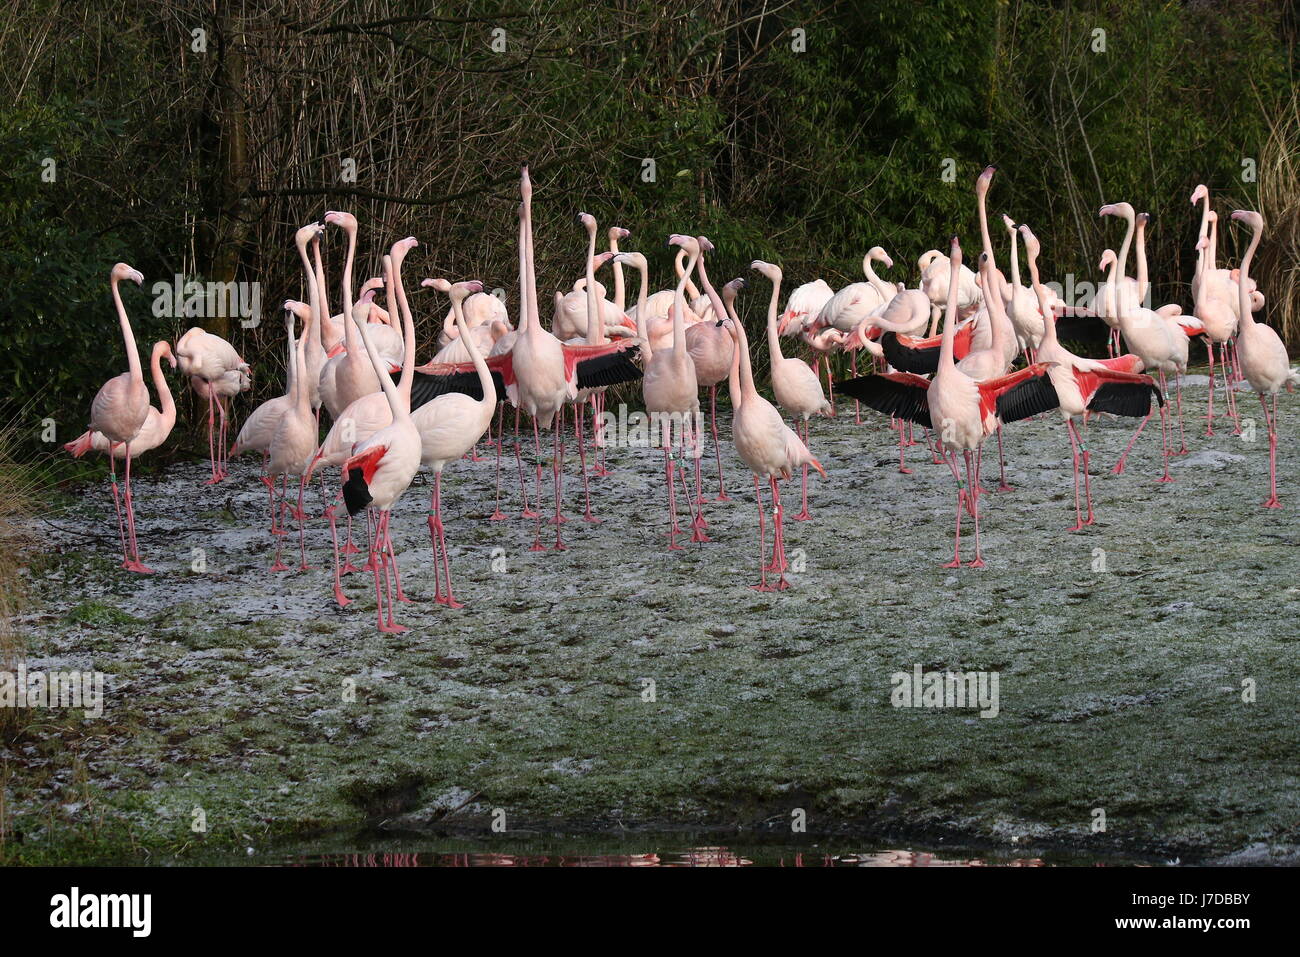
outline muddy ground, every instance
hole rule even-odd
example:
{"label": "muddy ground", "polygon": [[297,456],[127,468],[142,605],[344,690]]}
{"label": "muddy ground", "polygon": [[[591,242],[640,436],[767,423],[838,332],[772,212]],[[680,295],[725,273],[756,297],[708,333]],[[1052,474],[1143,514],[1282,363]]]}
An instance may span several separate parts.
{"label": "muddy ground", "polygon": [[[888,420],[841,405],[838,419],[814,421],[812,443],[830,477],[812,480],[812,522],[787,522],[791,591],[754,592],[756,507],[723,420],[724,465],[735,501],[708,505],[710,544],[666,552],[661,456],[647,449],[612,448],[612,475],[593,484],[598,527],[579,521],[576,456],[569,454],[567,552],[535,553],[514,492],[507,522],[490,522],[493,462],[460,463],[445,476],[446,524],[461,611],[434,604],[424,485],[413,486],[391,520],[405,583],[415,601],[399,610],[407,635],[378,634],[369,576],[346,579],[353,606],[341,611],[330,601],[326,525],[309,525],[310,573],[270,575],[264,492],[249,458],[219,487],[200,486],[206,465],[185,465],[137,481],[142,555],[159,573],[145,578],[118,570],[106,483],[72,488],[37,526],[47,554],[29,572],[29,602],[19,620],[31,670],[95,669],[107,673],[107,709],[99,720],[60,710],[32,710],[19,737],[3,744],[2,856],[10,862],[183,860],[362,828],[489,833],[497,808],[509,833],[531,827],[576,831],[734,827],[789,829],[793,808],[805,809],[809,833],[959,839],[1006,847],[1063,847],[1194,860],[1295,861],[1300,842],[1297,528],[1299,399],[1282,396],[1281,511],[1260,509],[1267,477],[1267,437],[1203,436],[1205,379],[1192,377],[1184,398],[1191,454],[1173,461],[1174,483],[1158,485],[1157,430],[1148,428],[1122,477],[1108,474],[1132,427],[1129,421],[1091,423],[1097,524],[1074,534],[1067,435],[1057,419],[1018,423],[1005,433],[1011,491],[982,498],[985,569],[949,570],[955,483],[919,446],[908,451],[915,474],[900,475]],[[1001,713],[892,707],[890,674],[914,669],[999,672]],[[996,485],[996,455],[986,454],[985,485]],[[1242,406],[1262,426],[1253,395]]]}

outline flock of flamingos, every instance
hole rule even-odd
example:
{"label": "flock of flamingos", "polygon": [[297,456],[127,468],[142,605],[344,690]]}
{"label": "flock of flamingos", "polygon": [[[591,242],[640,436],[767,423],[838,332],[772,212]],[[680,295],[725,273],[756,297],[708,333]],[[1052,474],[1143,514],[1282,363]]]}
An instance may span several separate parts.
{"label": "flock of flamingos", "polygon": [[[673,234],[678,281],[674,289],[650,293],[646,257],[617,249],[627,230],[609,229],[609,250],[596,254],[597,221],[583,212],[577,218],[587,234],[585,273],[567,293],[555,293],[552,331],[541,326],[533,250],[532,185],[523,167],[519,215],[520,312],[514,327],[503,304],[476,282],[422,281],[451,300],[434,358],[416,367],[414,322],[402,280],[403,261],[418,240],[403,238],[383,258],[383,275],[352,291],[358,222],[349,212],[326,212],[323,222],[347,234],[340,315],[329,314],[319,222],[302,227],[294,236],[310,295],[284,304],[288,355],[286,393],[254,408],[227,452],[226,402],[250,386],[250,369],[230,343],[197,327],[152,349],[151,371],[162,409],[153,408],[119,286],[122,280],[144,281],[139,272],[119,262],[110,278],[130,370],[105,382],[91,405],[90,430],[65,447],[76,456],[92,449],[108,453],[125,569],[148,573],[138,553],[130,477],[132,459],[167,440],[177,413],[160,364],[164,356],[207,402],[211,484],[225,479],[227,455],[262,453],[278,572],[288,516],[298,521],[300,568],[306,569],[304,493],[313,474],[339,469],[337,491],[325,489],[334,560],[334,597],[344,607],[341,574],[372,571],[380,632],[405,631],[394,619],[394,601],[405,601],[389,526],[391,510],[422,467],[434,473],[428,524],[435,562],[436,602],[456,608],[440,502],[443,467],[476,453],[483,436],[496,451],[496,521],[507,518],[500,509],[506,402],[514,408],[514,454],[524,518],[537,522],[533,550],[543,550],[541,429],[553,431],[554,550],[562,550],[565,409],[572,407],[587,521],[593,521],[588,477],[606,475],[606,388],[637,380],[664,455],[669,549],[679,550],[678,484],[693,542],[707,541],[701,473],[704,435],[699,389],[707,386],[720,500],[726,500],[716,422],[716,387],[728,382],[735,452],[753,474],[758,510],[759,591],[787,589],[780,482],[802,472],[802,510],[792,518],[806,520],[808,469],[826,473],[808,447],[810,417],[834,412],[829,354],[849,351],[855,376],[837,386],[858,404],[888,415],[898,432],[900,470],[918,424],[934,461],[948,464],[957,484],[954,555],[946,567],[960,568],[963,515],[974,525],[974,567],[980,567],[980,450],[988,437],[997,435],[1002,489],[1006,489],[1000,430],[1014,422],[1058,410],[1072,444],[1076,530],[1093,522],[1085,428],[1090,412],[1141,420],[1114,470],[1121,473],[1129,450],[1158,405],[1165,474],[1170,456],[1186,453],[1180,395],[1191,336],[1204,336],[1211,356],[1207,434],[1213,434],[1216,353],[1231,423],[1240,430],[1235,384],[1244,379],[1260,398],[1269,430],[1270,480],[1265,507],[1276,508],[1277,395],[1298,381],[1278,334],[1251,316],[1265,301],[1248,274],[1264,225],[1257,211],[1232,212],[1253,234],[1237,270],[1216,267],[1217,219],[1205,186],[1196,187],[1191,204],[1202,203],[1192,315],[1176,304],[1148,309],[1143,215],[1124,202],[1103,206],[1099,215],[1123,218],[1128,226],[1118,255],[1107,249],[1100,260],[1107,277],[1088,308],[1068,306],[1039,280],[1039,241],[1028,227],[1003,216],[1011,244],[1009,282],[996,266],[985,201],[996,167],[985,168],[975,183],[983,247],[972,270],[955,235],[946,253],[933,249],[919,259],[922,281],[915,290],[881,280],[872,263],[893,264],[878,246],[863,259],[866,279],[835,292],[821,279],[795,288],[778,316],[782,269],[758,260],[751,267],[771,283],[766,329],[775,406],[758,393],[747,338],[733,302],[747,280],[735,279],[716,291],[706,272],[707,238]],[[1066,350],[1056,336],[1058,314],[1100,318],[1112,328],[1109,359],[1085,359]],[[531,497],[520,452],[520,413],[531,420],[535,472]],[[366,513],[368,564],[354,567],[351,518]],[[813,361],[782,356],[781,336],[799,336],[811,350]],[[640,271],[638,303],[626,311],[623,266]],[[1166,403],[1167,377],[1175,379],[1178,442]],[[614,264],[614,300],[594,275],[606,263]],[[857,376],[857,352],[869,351],[877,373]],[[763,482],[769,489],[773,545],[768,553]],[[1018,242],[1025,245],[1030,286],[1020,284]],[[1137,235],[1137,278],[1126,276],[1129,250]],[[337,505],[345,505],[347,533],[341,548]],[[333,423],[321,441],[322,404]],[[587,415],[591,413],[592,461],[588,464]],[[125,482],[119,494],[117,460],[125,463]],[[694,459],[695,491],[689,489],[688,460]],[[287,481],[298,480],[296,506]]]}

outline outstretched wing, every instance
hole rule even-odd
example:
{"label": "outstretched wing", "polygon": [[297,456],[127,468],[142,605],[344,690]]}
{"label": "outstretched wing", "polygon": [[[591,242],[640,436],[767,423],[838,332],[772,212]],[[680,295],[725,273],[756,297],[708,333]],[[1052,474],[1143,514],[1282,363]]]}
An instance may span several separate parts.
{"label": "outstretched wing", "polygon": [[1004,423],[1023,419],[1035,414],[1051,410],[1059,405],[1059,399],[1048,375],[1049,364],[1038,363],[1003,376],[977,383],[980,395],[981,416],[986,416],[993,412]]}
{"label": "outstretched wing", "polygon": [[[1088,404],[1089,410],[1130,417],[1144,417],[1152,411],[1150,401],[1153,394],[1159,405],[1163,407],[1165,400],[1163,394],[1151,376],[1110,370],[1093,370],[1079,375],[1088,377],[1091,394]],[[1086,397],[1090,391],[1084,391]]]}
{"label": "outstretched wing", "polygon": [[[440,395],[454,392],[463,393],[477,400],[483,398],[482,383],[472,362],[458,363],[430,363],[415,370],[412,386],[412,411]],[[498,401],[505,397],[507,385],[513,383],[511,356],[507,353],[489,358],[486,361]]]}
{"label": "outstretched wing", "polygon": [[603,345],[564,345],[566,379],[576,383],[577,388],[592,388],[639,380],[643,373],[633,360],[634,353],[629,352],[634,345],[639,345],[639,339],[622,338]]}
{"label": "outstretched wing", "polygon": [[842,393],[858,400],[874,410],[919,424],[926,428],[931,428],[930,412],[927,397],[930,380],[908,372],[895,372],[860,377],[839,383],[839,388]]}
{"label": "outstretched wing", "polygon": [[[888,363],[897,370],[922,374],[932,374],[937,371],[942,335],[923,338],[916,338],[887,331],[878,339]],[[970,353],[974,323],[965,323],[954,333],[954,360],[958,361]]]}

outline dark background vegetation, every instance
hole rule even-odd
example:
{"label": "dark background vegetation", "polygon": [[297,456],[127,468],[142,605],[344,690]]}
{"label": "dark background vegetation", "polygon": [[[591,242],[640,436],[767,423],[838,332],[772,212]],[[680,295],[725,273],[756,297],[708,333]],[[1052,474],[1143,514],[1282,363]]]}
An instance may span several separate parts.
{"label": "dark background vegetation", "polygon": [[[916,283],[916,257],[955,230],[976,243],[972,179],[988,161],[1002,166],[992,194],[995,241],[1004,266],[1007,246],[997,212],[1031,224],[1044,242],[1047,277],[1093,277],[1101,248],[1119,243],[1119,226],[1095,217],[1101,203],[1126,200],[1155,216],[1150,232],[1155,301],[1189,301],[1197,217],[1187,200],[1195,183],[1208,183],[1222,218],[1220,259],[1231,257],[1240,238],[1225,216],[1235,206],[1262,208],[1269,227],[1258,272],[1272,322],[1300,336],[1299,118],[1295,99],[1297,10],[1294,0],[1208,0],[1057,3],[1046,0],[902,0],[667,4],[630,0],[604,4],[526,0],[440,5],[389,0],[178,0],[160,3],[11,0],[0,7],[0,306],[6,347],[0,355],[0,393],[17,406],[19,438],[35,440],[45,415],[58,420],[60,441],[83,429],[93,391],[125,366],[105,279],[113,262],[127,260],[151,282],[184,276],[261,281],[268,320],[252,331],[213,321],[257,369],[256,399],[281,391],[278,302],[305,294],[290,235],[331,207],[354,211],[362,223],[358,286],[391,241],[410,233],[421,239],[408,276],[476,277],[506,289],[515,312],[518,162],[528,158],[534,170],[542,299],[581,274],[584,240],[572,217],[579,208],[633,231],[625,246],[651,255],[653,288],[669,286],[668,233],[706,233],[717,245],[715,280],[739,275],[754,257],[782,263],[789,287],[820,275],[836,287],[859,278],[862,252],[880,243],[898,263],[886,276]],[[125,291],[141,350],[189,324],[151,316],[149,295]],[[427,344],[445,307],[413,296]],[[327,251],[335,311],[342,235],[330,231]],[[750,293],[744,309],[759,322],[767,295]],[[356,183],[339,181],[344,157],[357,160]],[[43,159],[57,161],[57,182],[41,181]],[[641,179],[645,158],[657,161],[656,182]],[[1255,160],[1259,181],[1243,181],[1245,159]],[[941,178],[945,158],[956,161],[956,182]],[[496,27],[505,29],[506,51],[491,49]],[[206,31],[206,52],[194,51],[194,29]],[[796,28],[806,31],[806,52],[793,50]],[[198,422],[186,398],[180,421]]]}

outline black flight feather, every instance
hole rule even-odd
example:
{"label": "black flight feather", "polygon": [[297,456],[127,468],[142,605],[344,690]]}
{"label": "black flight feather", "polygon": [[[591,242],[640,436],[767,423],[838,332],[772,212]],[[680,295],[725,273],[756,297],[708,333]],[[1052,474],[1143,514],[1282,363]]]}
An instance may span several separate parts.
{"label": "black flight feather", "polygon": [[633,353],[628,350],[621,350],[579,361],[576,366],[578,388],[592,388],[602,386],[610,386],[643,378],[643,372],[632,360]]}
{"label": "black flight feather", "polygon": [[1160,405],[1164,406],[1164,397],[1157,386],[1147,383],[1103,382],[1097,390],[1088,406],[1093,411],[1131,417],[1145,417],[1151,410],[1151,397],[1153,393]]}
{"label": "black flight feather", "polygon": [[899,343],[897,335],[891,331],[881,335],[879,342],[885,357],[891,366],[897,370],[919,374],[932,374],[937,371],[939,360],[939,348],[918,349],[906,347]]}
{"label": "black flight feather", "polygon": [[349,470],[349,477],[342,490],[345,503],[349,516],[355,516],[366,508],[373,500],[364,477],[364,473],[362,467],[355,467]]}
{"label": "black flight feather", "polygon": [[[456,372],[444,375],[435,375],[416,371],[412,385],[412,411],[441,395],[449,393],[463,393],[476,400],[482,399],[483,395],[481,384],[477,371]],[[498,402],[505,399],[505,387],[503,378],[497,370],[490,371]]]}
{"label": "black flight feather", "polygon": [[999,419],[1004,423],[1018,421],[1059,407],[1059,399],[1050,378],[1045,374],[1030,377],[998,396],[996,400],[996,409]]}
{"label": "black flight feather", "polygon": [[902,383],[881,375],[870,375],[847,380],[837,385],[841,393],[859,401],[876,411],[895,416],[931,429],[931,422],[926,390],[913,385]]}

